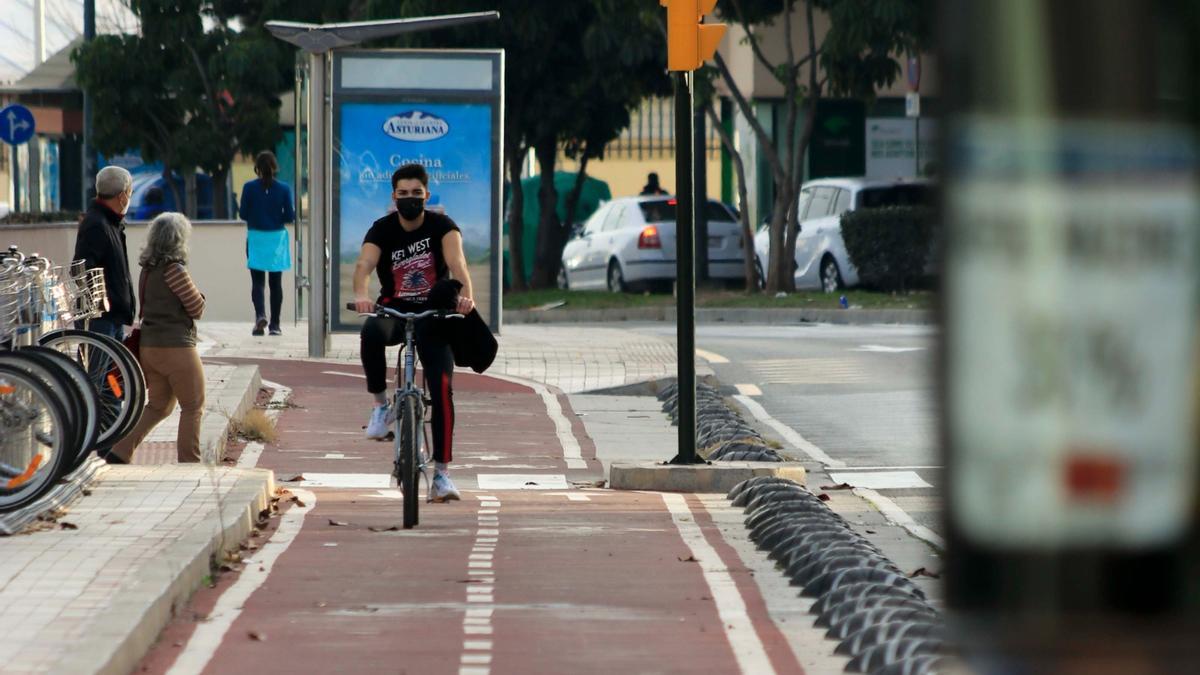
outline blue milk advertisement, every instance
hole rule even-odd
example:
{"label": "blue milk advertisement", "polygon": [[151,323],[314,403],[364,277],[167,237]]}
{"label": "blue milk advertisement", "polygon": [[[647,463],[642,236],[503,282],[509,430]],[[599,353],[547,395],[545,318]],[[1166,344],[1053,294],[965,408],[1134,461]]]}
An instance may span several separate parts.
{"label": "blue milk advertisement", "polygon": [[[375,220],[396,210],[392,200],[391,175],[399,166],[410,163],[423,164],[430,178],[428,209],[443,212],[457,223],[463,234],[465,252],[481,313],[488,306],[480,291],[489,290],[493,220],[493,109],[489,103],[437,103],[345,102],[340,105],[335,152],[336,163],[333,243],[339,278],[333,283],[335,328],[358,324],[358,317],[343,306],[353,298],[353,271],[365,235]],[[378,281],[373,273],[369,284],[372,298],[378,293]]]}

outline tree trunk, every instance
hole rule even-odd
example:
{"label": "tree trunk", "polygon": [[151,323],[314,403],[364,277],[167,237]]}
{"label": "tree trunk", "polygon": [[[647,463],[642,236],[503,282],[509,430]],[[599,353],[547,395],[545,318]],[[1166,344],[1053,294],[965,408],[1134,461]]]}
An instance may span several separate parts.
{"label": "tree trunk", "polygon": [[217,220],[228,220],[231,216],[229,205],[228,183],[229,169],[225,168],[215,172],[212,177],[213,218]]}
{"label": "tree trunk", "polygon": [[185,214],[191,221],[197,218],[198,205],[197,200],[197,185],[195,168],[185,168],[183,172],[184,187],[186,206]]}
{"label": "tree trunk", "polygon": [[515,292],[522,292],[528,289],[525,274],[525,263],[523,255],[524,227],[523,217],[524,199],[521,181],[526,148],[519,145],[512,146],[508,158],[508,166],[510,186],[510,196],[508,220],[509,226],[508,244],[510,289]]}
{"label": "tree trunk", "polygon": [[777,184],[777,191],[773,202],[771,220],[769,226],[770,254],[769,267],[767,274],[767,291],[772,294],[786,290],[784,275],[790,274],[794,261],[785,257],[784,230],[788,221],[787,213],[789,205],[786,184],[781,185]]}
{"label": "tree trunk", "polygon": [[564,239],[560,231],[562,229],[557,216],[557,194],[554,183],[554,175],[558,149],[556,138],[552,138],[540,141],[535,146],[535,154],[537,158],[541,178],[538,196],[540,211],[537,238],[537,244],[530,287],[537,289],[554,287],[561,256]]}
{"label": "tree trunk", "polygon": [[174,173],[172,165],[164,160],[162,176],[166,185],[172,196],[172,202],[175,210],[179,211],[186,208],[184,202],[183,195],[174,179]]}
{"label": "tree trunk", "polygon": [[582,190],[586,180],[586,171],[589,158],[586,147],[581,154],[581,158],[579,168],[571,191],[568,197],[566,205],[566,219],[564,225],[569,237],[569,234],[575,223],[575,219],[579,202],[581,198]]}
{"label": "tree trunk", "polygon": [[[792,201],[791,209],[794,214],[798,207],[798,199],[799,189],[803,176],[803,158],[812,135],[815,122],[817,98],[810,96],[810,103],[806,105],[804,124],[804,128],[796,151],[797,155],[796,167],[797,179],[795,184],[797,190]],[[794,260],[798,234],[798,228],[786,242],[786,253],[789,260]],[[794,291],[794,275],[791,279],[791,287]],[[788,219],[793,220],[798,219],[798,213]]]}
{"label": "tree trunk", "polygon": [[729,154],[734,166],[738,186],[739,216],[742,237],[745,281],[745,290],[748,294],[758,291],[759,276],[755,262],[754,233],[749,221],[748,201],[743,160],[727,130],[723,127],[720,119],[710,101],[705,106],[705,110],[713,126],[717,131],[723,146]]}

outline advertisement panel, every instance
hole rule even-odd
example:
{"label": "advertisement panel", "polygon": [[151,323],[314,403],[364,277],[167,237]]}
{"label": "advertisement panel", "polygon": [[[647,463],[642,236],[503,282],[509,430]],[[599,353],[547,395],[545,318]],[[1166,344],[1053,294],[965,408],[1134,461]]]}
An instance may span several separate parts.
{"label": "advertisement panel", "polygon": [[[366,233],[378,218],[395,213],[391,184],[392,173],[403,164],[416,163],[424,166],[430,178],[428,209],[448,215],[460,227],[477,307],[494,331],[498,328],[499,285],[494,282],[498,268],[500,125],[498,78],[488,82],[485,96],[469,92],[430,91],[425,83],[411,89],[389,77],[385,89],[375,90],[359,76],[364,61],[381,60],[388,64],[416,57],[426,66],[437,59],[428,52],[361,52],[335,66],[335,90],[333,130],[334,159],[331,254],[336,263],[331,273],[333,330],[355,330],[362,320],[343,306],[353,298],[353,271]],[[378,295],[379,281],[373,273],[369,282],[370,295]],[[464,61],[462,52],[453,52],[445,57],[452,64]],[[466,60],[474,66],[480,60]]]}

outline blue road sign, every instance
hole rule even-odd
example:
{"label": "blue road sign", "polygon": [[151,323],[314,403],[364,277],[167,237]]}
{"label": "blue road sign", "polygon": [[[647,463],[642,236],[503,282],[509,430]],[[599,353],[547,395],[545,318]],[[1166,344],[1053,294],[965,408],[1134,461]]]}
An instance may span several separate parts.
{"label": "blue road sign", "polygon": [[32,113],[27,107],[17,104],[12,104],[0,110],[0,140],[15,146],[28,142],[33,136],[35,132],[35,121]]}

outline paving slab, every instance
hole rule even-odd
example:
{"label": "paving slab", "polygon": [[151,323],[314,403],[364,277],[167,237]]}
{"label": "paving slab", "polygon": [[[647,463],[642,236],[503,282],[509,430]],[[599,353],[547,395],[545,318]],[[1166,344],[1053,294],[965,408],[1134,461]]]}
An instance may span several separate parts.
{"label": "paving slab", "polygon": [[0,539],[0,633],[6,641],[0,671],[7,673],[129,673],[156,639],[177,606],[181,606],[212,570],[212,561],[226,551],[236,550],[253,528],[259,513],[268,507],[274,492],[273,475],[269,471],[183,464],[151,466],[104,466],[86,497],[75,503],[52,528]]}

